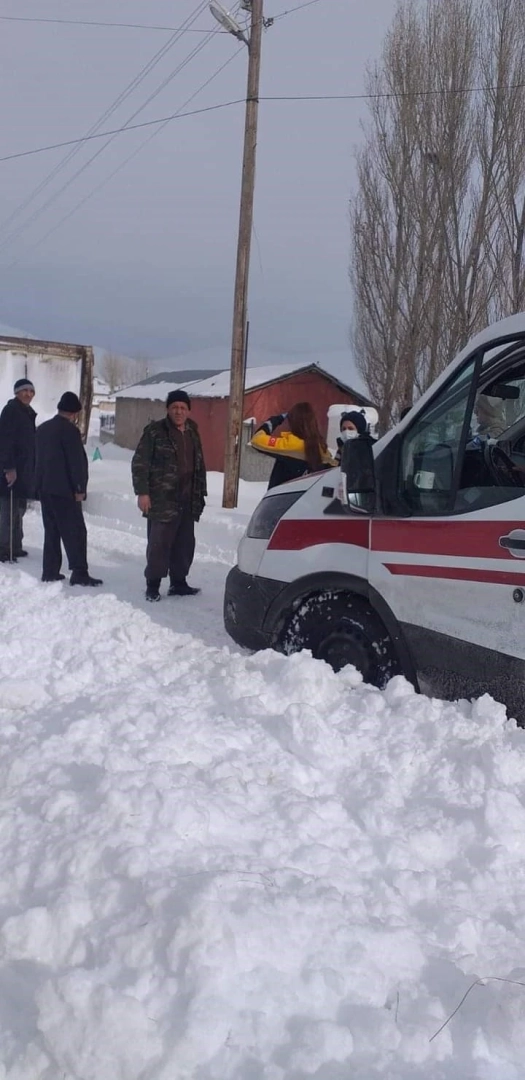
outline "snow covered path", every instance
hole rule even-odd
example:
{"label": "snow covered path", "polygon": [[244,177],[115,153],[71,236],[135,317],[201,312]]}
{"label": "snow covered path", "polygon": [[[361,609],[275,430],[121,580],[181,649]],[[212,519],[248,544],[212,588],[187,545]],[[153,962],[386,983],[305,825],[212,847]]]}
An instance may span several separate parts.
{"label": "snow covered path", "polygon": [[[230,521],[213,505],[200,529],[200,556],[192,576],[206,588],[201,598],[149,606],[142,601],[143,531],[131,498],[119,486],[117,464],[107,461],[93,484],[114,494],[93,494],[89,516],[91,565],[107,579],[104,591],[87,595],[66,585],[40,585],[36,557],[22,568],[0,567],[1,656],[0,665],[0,1080],[380,1080],[522,1080],[525,1043],[525,986],[494,982],[475,987],[440,1036],[430,1041],[476,978],[490,976],[525,982],[525,738],[491,699],[455,705],[421,699],[399,678],[382,693],[363,685],[351,669],[337,675],[308,656],[240,655],[224,636],[220,609],[222,581],[250,506]],[[37,515],[29,524],[30,540],[38,541]]]}
{"label": "snow covered path", "polygon": [[[144,576],[146,533],[145,521],[138,510],[131,486],[129,452],[113,446],[102,447],[104,458],[90,463],[90,481],[85,513],[89,533],[88,554],[90,569],[104,580],[103,593],[114,595],[148,613],[150,619],[162,625],[196,634],[207,644],[232,644],[223,627],[222,602],[225,578],[235,559],[237,546],[251,514],[266,488],[265,484],[241,484],[242,509],[232,512],[222,510],[222,474],[210,474],[208,480],[210,492],[204,517],[196,529],[197,545],[195,562],[189,579],[203,588],[198,599],[163,599],[163,603],[152,605],[146,602],[144,596],[145,585]],[[42,529],[39,512],[27,514],[25,530],[27,546],[34,557],[23,568],[40,580],[41,572]],[[162,592],[166,592],[168,582],[164,582]]]}

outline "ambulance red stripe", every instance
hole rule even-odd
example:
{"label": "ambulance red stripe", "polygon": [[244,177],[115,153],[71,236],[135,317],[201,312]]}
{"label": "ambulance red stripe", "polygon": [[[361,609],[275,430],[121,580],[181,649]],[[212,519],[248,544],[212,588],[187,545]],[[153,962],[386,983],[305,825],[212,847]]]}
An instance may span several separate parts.
{"label": "ambulance red stripe", "polygon": [[504,571],[479,570],[465,567],[450,567],[423,565],[385,563],[385,568],[395,575],[467,581],[525,587],[525,572],[515,573]]}
{"label": "ambulance red stripe", "polygon": [[369,530],[370,522],[368,518],[360,519],[322,518],[324,519],[289,519],[280,521],[272,536],[268,545],[268,550],[301,550],[315,545],[337,543],[354,545],[368,550],[369,544]]}
{"label": "ambulance red stripe", "polygon": [[482,520],[469,522],[437,519],[435,521],[375,519],[372,526],[372,550],[412,554],[478,558],[503,559],[512,558],[507,550],[499,546],[499,539],[513,530],[525,528],[525,521]]}
{"label": "ambulance red stripe", "polygon": [[[456,521],[437,519],[433,521],[411,521],[400,519],[372,519],[372,550],[376,552],[387,552],[448,557],[485,558],[505,560],[513,559],[508,549],[500,547],[499,539],[516,529],[525,529],[525,521]],[[302,550],[311,546],[338,543],[368,548],[370,519],[326,518],[320,519],[304,519],[284,520],[279,523],[268,545],[270,550]]]}

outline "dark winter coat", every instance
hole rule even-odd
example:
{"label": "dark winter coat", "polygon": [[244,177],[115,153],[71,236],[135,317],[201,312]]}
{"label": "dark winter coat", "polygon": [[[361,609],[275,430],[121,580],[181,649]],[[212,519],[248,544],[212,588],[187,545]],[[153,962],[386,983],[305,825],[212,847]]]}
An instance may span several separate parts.
{"label": "dark winter coat", "polygon": [[[12,490],[15,497],[25,499],[34,497],[35,443],[35,432],[36,414],[31,406],[26,406],[15,397],[6,404],[0,415],[0,496],[5,496]],[[16,469],[17,479],[12,489],[8,488],[5,476],[5,470]]]}
{"label": "dark winter coat", "polygon": [[[159,421],[154,421],[146,426],[132,460],[132,476],[135,495],[149,495],[151,502],[151,509],[148,516],[150,520],[167,522],[176,517],[182,507],[179,458],[171,421],[167,417]],[[191,512],[194,520],[198,521],[204,508],[207,491],[205,466],[201,442],[197,426],[192,420],[187,420],[187,427],[193,442],[194,454],[194,468],[191,489]]]}
{"label": "dark winter coat", "polygon": [[[335,457],[336,461],[339,465],[342,459],[343,448],[345,444],[344,440],[337,436],[337,451]],[[371,445],[374,445],[377,440],[373,438],[368,434],[359,435],[358,438],[368,440]]]}
{"label": "dark winter coat", "polygon": [[36,440],[36,465],[35,484],[38,497],[50,495],[74,498],[75,494],[86,494],[88,479],[88,463],[79,429],[67,418],[57,414],[54,418],[38,426]]}

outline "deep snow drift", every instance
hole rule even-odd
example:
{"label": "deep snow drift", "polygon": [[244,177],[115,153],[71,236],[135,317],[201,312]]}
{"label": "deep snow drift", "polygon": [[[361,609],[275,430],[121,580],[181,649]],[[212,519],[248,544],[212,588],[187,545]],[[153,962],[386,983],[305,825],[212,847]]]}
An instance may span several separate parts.
{"label": "deep snow drift", "polygon": [[363,685],[351,669],[338,675],[308,656],[240,655],[222,631],[220,590],[244,522],[260,492],[243,490],[243,508],[232,516],[220,510],[218,482],[199,530],[199,548],[192,579],[204,586],[201,597],[143,602],[143,526],[129,489],[128,460],[117,453],[92,465],[92,496],[88,504],[91,568],[105,578],[104,590],[87,595],[66,585],[40,585],[40,526],[36,512],[28,516],[29,558],[21,568],[0,567],[0,718],[2,730],[0,789],[0,1079],[5,1080],[457,1080],[522,1080],[525,1045],[525,986],[493,981],[475,987],[441,1033],[430,1041],[476,979],[490,976],[525,984],[525,737],[491,699],[455,705],[421,699],[399,678],[382,693]]}

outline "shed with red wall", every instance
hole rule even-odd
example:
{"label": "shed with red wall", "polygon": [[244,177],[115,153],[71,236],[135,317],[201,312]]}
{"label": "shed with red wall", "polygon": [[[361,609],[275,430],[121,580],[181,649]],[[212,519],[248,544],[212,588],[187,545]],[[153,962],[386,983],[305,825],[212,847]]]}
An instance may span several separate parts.
{"label": "shed with red wall", "polygon": [[[313,406],[321,433],[326,437],[328,421],[327,414],[330,406],[338,403],[359,406],[370,404],[365,398],[318,368],[311,367],[247,390],[244,399],[244,419],[255,418],[258,425],[270,416],[289,411],[298,402],[307,401]],[[192,398],[192,417],[199,427],[207,468],[211,471],[223,472],[229,398],[199,397],[197,392]]]}
{"label": "shed with red wall", "polygon": [[[228,416],[230,371],[185,372],[164,372],[116,394],[115,443],[134,450],[146,424],[165,415],[166,394],[173,389],[185,389],[191,400],[191,416],[199,428],[207,470],[223,472]],[[301,401],[308,401],[313,406],[321,432],[326,436],[328,408],[335,403],[362,406],[371,404],[363,395],[347,386],[315,364],[295,364],[247,368],[243,415],[245,419],[254,418],[258,425],[270,416],[289,411],[293,405]]]}

